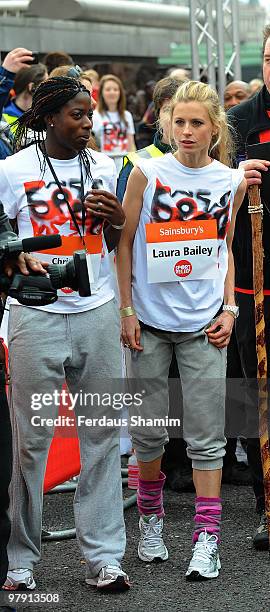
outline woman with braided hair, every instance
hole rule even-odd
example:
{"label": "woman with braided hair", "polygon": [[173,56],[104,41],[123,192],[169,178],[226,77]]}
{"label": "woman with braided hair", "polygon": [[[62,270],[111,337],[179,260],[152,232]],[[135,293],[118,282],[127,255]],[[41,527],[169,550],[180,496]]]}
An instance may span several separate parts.
{"label": "woman with braided hair", "polygon": [[[47,306],[25,307],[11,299],[9,327],[9,349],[12,390],[11,408],[15,448],[14,467],[11,490],[11,513],[12,527],[9,548],[9,570],[4,589],[34,589],[33,567],[40,557],[42,498],[44,474],[48,452],[59,407],[58,398],[65,381],[72,396],[77,422],[82,466],[74,503],[75,521],[78,541],[86,562],[86,583],[102,589],[126,590],[130,583],[120,564],[125,551],[125,540],[118,432],[118,427],[83,426],[86,417],[98,422],[96,417],[107,416],[111,408],[83,402],[95,392],[94,384],[121,378],[121,364],[118,317],[111,284],[108,253],[118,242],[126,218],[115,195],[116,173],[113,162],[103,154],[87,148],[92,126],[91,98],[86,88],[74,78],[56,77],[43,82],[34,93],[32,107],[18,121],[16,136],[17,153],[0,164],[1,195],[8,216],[16,220],[21,237],[60,233],[62,237],[62,246],[41,256],[44,261],[56,264],[66,263],[76,249],[86,249],[90,273],[91,297],[82,297],[76,292],[66,288],[59,290],[58,301]],[[27,142],[29,129],[32,133],[33,144],[22,150],[22,143]],[[44,394],[53,401],[43,401]]]}

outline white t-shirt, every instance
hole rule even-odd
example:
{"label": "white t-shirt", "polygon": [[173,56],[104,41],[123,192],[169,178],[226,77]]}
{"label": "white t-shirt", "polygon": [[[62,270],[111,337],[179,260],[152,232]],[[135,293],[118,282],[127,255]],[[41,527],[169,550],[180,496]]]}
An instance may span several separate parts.
{"label": "white t-shirt", "polygon": [[[146,177],[148,182],[144,192],[143,205],[134,241],[133,252],[132,285],[133,303],[139,320],[158,329],[176,332],[192,332],[203,328],[217,313],[222,303],[224,294],[224,283],[227,271],[228,259],[226,236],[232,212],[233,198],[244,175],[242,170],[233,170],[215,160],[207,166],[196,169],[185,167],[169,153],[161,158],[139,161],[138,166]],[[218,257],[218,269],[217,278],[210,280],[187,280],[175,282],[162,282],[149,283],[147,275],[147,253],[145,224],[178,221],[189,221],[196,220],[217,219]]]}
{"label": "white t-shirt", "polygon": [[120,118],[118,111],[113,112],[107,111],[103,114],[101,114],[96,110],[94,110],[93,117],[93,131],[100,145],[101,151],[112,157],[126,154],[129,150],[128,141],[128,135],[135,133],[134,125],[132,116],[130,112],[126,111],[124,113],[126,122]]}
{"label": "white t-shirt", "polygon": [[[40,259],[52,263],[65,263],[73,252],[73,245],[75,241],[75,250],[83,249],[78,233],[69,213],[68,208],[47,164],[43,173],[40,166],[43,160],[41,152],[39,161],[35,144],[0,162],[0,180],[1,198],[5,211],[9,218],[17,219],[20,239],[40,235],[60,234],[65,237],[65,246],[60,247],[60,251],[49,250],[45,253],[37,254]],[[96,276],[95,281],[91,286],[92,293],[90,297],[80,297],[78,292],[67,289],[58,292],[58,300],[53,304],[41,307],[45,311],[59,313],[69,313],[80,312],[95,308],[105,303],[114,297],[114,293],[111,281],[110,264],[109,257],[105,241],[102,236],[102,226],[98,220],[86,215],[85,235],[90,244],[98,242],[98,249],[102,255],[95,255],[95,268]],[[50,158],[51,163],[72,207],[76,212],[76,205],[80,205],[80,194],[81,172],[78,156],[69,160],[61,160]],[[93,180],[100,181],[98,188],[102,188],[115,194],[116,180],[116,170],[113,161],[101,153],[91,150],[91,155],[95,163],[89,157],[91,172]],[[91,179],[84,179],[84,193],[90,190],[93,184]],[[80,214],[77,210],[77,217],[81,229]],[[10,303],[19,304],[14,299]],[[85,173],[83,168],[83,177]]]}

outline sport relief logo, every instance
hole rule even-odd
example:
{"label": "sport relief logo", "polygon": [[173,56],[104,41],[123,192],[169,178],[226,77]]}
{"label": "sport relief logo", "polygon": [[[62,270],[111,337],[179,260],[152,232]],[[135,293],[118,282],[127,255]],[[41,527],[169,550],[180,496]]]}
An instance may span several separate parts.
{"label": "sport relief logo", "polygon": [[68,295],[73,293],[73,289],[71,289],[67,287],[63,288],[61,290],[64,294]]}
{"label": "sport relief logo", "polygon": [[190,275],[192,271],[192,264],[187,260],[181,260],[177,262],[174,267],[174,271],[177,276],[182,278],[186,277]]}

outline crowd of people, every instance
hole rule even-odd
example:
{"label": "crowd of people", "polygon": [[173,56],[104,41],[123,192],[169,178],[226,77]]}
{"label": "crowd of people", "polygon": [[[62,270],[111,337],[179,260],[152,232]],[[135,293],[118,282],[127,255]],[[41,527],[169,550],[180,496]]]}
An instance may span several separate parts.
{"label": "crowd of people", "polygon": [[[31,270],[43,275],[56,256],[67,262],[78,249],[85,251],[92,293],[86,298],[73,290],[61,288],[55,303],[41,307],[25,306],[8,297],[9,407],[5,392],[5,353],[1,341],[1,415],[5,444],[0,460],[6,478],[1,480],[0,543],[0,584],[5,591],[35,590],[34,566],[40,558],[44,474],[54,429],[51,420],[58,416],[58,405],[42,406],[43,427],[31,427],[31,399],[34,393],[52,395],[66,383],[70,393],[91,394],[94,385],[112,386],[123,377],[122,354],[124,350],[127,379],[148,380],[149,390],[140,407],[132,404],[130,415],[152,419],[153,426],[130,425],[130,434],[139,469],[137,503],[139,516],[138,555],[141,562],[167,561],[169,553],[163,533],[164,516],[163,491],[166,481],[175,490],[196,490],[192,557],[185,573],[188,581],[216,578],[221,568],[219,553],[222,508],[221,489],[223,463],[227,482],[253,485],[259,521],[254,537],[255,548],[269,550],[264,485],[258,433],[257,367],[252,266],[252,242],[247,190],[250,185],[262,185],[262,176],[270,169],[270,159],[247,159],[247,145],[270,142],[270,26],[265,27],[263,41],[263,80],[228,82],[222,106],[216,91],[206,83],[192,80],[186,70],[176,69],[157,82],[150,81],[129,108],[142,110],[133,117],[127,107],[124,87],[118,76],[109,73],[100,78],[94,70],[81,70],[65,52],[48,53],[42,63],[35,64],[32,52],[24,48],[15,49],[6,55],[0,70],[0,107],[2,115],[0,137],[0,199],[4,206],[0,213],[8,238],[61,234],[62,246],[45,254],[21,254],[16,261],[6,261],[6,274],[18,268],[26,276]],[[119,426],[79,426],[79,410],[75,407],[82,465],[74,501],[75,524],[78,542],[86,563],[86,585],[103,590],[128,590],[132,584],[122,565],[126,543],[122,496]],[[267,355],[270,360],[269,328],[270,314],[269,242],[268,238],[269,208],[263,198],[264,286]],[[178,378],[182,387],[176,402],[183,415],[183,439],[169,435],[165,424],[172,409],[169,393],[170,378]],[[226,384],[227,379],[246,379],[247,399],[232,403]],[[235,412],[247,424],[248,436],[235,433],[226,440],[226,426]],[[101,406],[85,404],[85,415],[98,420]],[[115,252],[119,294],[115,293],[110,253]],[[237,447],[241,443],[247,453],[247,462],[238,467]],[[102,407],[102,416],[112,418],[113,406]],[[13,467],[11,479],[11,427],[12,423]]]}

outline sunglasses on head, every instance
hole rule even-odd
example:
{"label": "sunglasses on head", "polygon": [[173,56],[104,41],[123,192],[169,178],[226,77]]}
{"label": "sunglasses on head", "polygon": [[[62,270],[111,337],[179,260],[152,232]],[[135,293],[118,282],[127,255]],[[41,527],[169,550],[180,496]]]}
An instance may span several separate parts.
{"label": "sunglasses on head", "polygon": [[74,78],[79,78],[82,73],[82,72],[81,68],[77,65],[73,66],[72,66],[68,71],[66,76]]}

